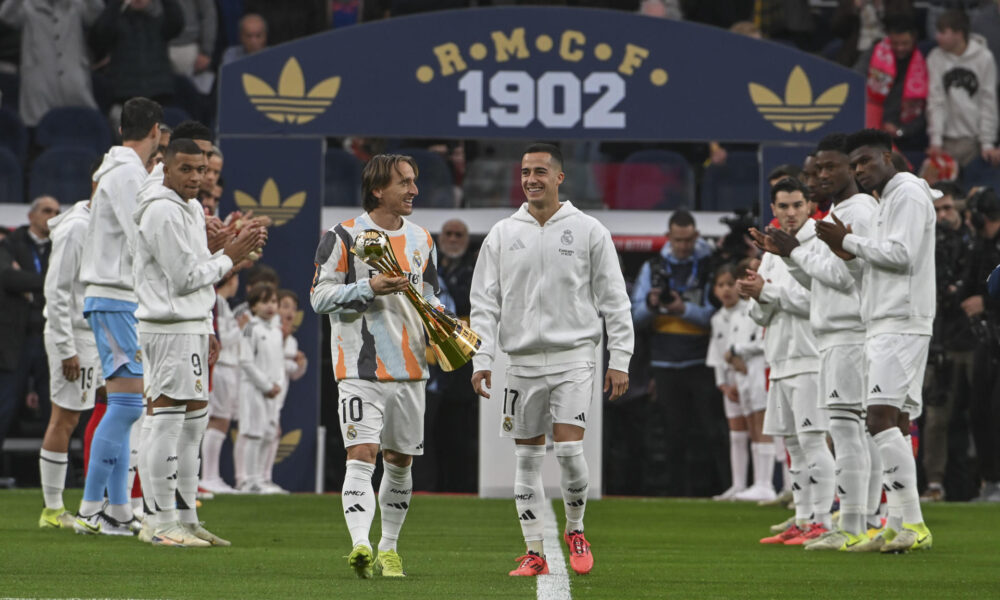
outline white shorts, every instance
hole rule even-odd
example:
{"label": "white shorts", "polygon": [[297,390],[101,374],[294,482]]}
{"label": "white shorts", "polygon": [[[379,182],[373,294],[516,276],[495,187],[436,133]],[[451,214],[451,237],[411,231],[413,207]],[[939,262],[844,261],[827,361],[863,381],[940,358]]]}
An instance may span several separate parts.
{"label": "white shorts", "polygon": [[184,401],[208,401],[208,334],[182,334],[140,333],[140,342],[143,356],[145,396],[154,400],[163,395],[173,400]]}
{"label": "white shorts", "polygon": [[236,366],[217,363],[212,373],[212,388],[209,395],[209,416],[213,418],[220,418],[230,420],[237,418],[239,410],[240,384],[240,367]]}
{"label": "white shorts", "polygon": [[864,346],[867,365],[867,384],[866,407],[870,405],[886,405],[898,408],[901,412],[908,413],[911,420],[918,418],[922,412],[922,389],[929,349],[930,336],[907,334],[883,334],[869,338]]}
{"label": "white shorts", "polygon": [[765,369],[761,361],[752,361],[747,364],[748,373],[744,375],[737,375],[737,386],[739,394],[739,405],[742,415],[749,416],[756,412],[764,411],[767,406],[767,391]]}
{"label": "white shorts", "polygon": [[827,412],[819,408],[818,387],[818,373],[806,373],[771,381],[767,397],[767,406],[763,426],[763,434],[787,437],[803,432],[818,431],[825,431],[829,429]]}
{"label": "white shorts", "polygon": [[380,444],[382,448],[408,455],[423,455],[424,444],[425,381],[382,382],[357,379],[346,379],[338,382],[339,398],[339,420],[345,447],[361,444]]}
{"label": "white shorts", "polygon": [[548,433],[554,423],[568,424],[586,428],[586,420],[594,390],[595,367],[591,365],[571,369],[557,373],[533,377],[515,375],[508,369],[506,375],[507,387],[504,391],[500,437],[519,439],[533,438]]}
{"label": "white shorts", "polygon": [[101,362],[94,336],[90,331],[74,331],[74,341],[80,365],[80,376],[76,381],[70,382],[63,375],[62,362],[54,345],[49,343],[48,337],[45,338],[45,348],[48,359],[50,382],[50,396],[52,403],[68,410],[77,411],[91,410],[94,406],[96,390],[105,385]]}
{"label": "white shorts", "polygon": [[276,424],[273,419],[273,400],[265,398],[262,393],[247,382],[243,382],[240,387],[241,391],[239,399],[239,430],[241,435],[260,438],[270,438],[274,436]]}
{"label": "white shorts", "polygon": [[865,375],[866,371],[864,346],[859,344],[834,346],[820,351],[820,386],[819,395],[821,406],[828,408],[844,408],[861,411],[865,395]]}

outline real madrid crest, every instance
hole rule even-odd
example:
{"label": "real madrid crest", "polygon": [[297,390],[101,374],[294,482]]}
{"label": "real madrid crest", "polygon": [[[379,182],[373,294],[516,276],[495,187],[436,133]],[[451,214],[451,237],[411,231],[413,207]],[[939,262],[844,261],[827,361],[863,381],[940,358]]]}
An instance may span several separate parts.
{"label": "real madrid crest", "polygon": [[354,425],[348,425],[345,436],[348,440],[352,440],[356,439],[357,435],[356,429]]}
{"label": "real madrid crest", "polygon": [[563,245],[567,245],[567,246],[572,244],[574,240],[573,235],[571,230],[567,229],[563,233],[561,237],[561,241]]}
{"label": "real madrid crest", "polygon": [[504,431],[507,432],[511,432],[513,428],[512,419],[508,416],[509,417],[505,417],[502,426]]}
{"label": "real madrid crest", "polygon": [[140,363],[142,362],[142,353],[140,348],[138,351],[137,349],[134,358],[135,362]]}
{"label": "real madrid crest", "polygon": [[415,250],[412,257],[412,262],[416,269],[420,269],[422,266],[422,255],[419,250]]}
{"label": "real madrid crest", "polygon": [[203,391],[203,387],[202,383],[200,379],[197,379],[195,383],[195,388],[196,392],[200,393]]}

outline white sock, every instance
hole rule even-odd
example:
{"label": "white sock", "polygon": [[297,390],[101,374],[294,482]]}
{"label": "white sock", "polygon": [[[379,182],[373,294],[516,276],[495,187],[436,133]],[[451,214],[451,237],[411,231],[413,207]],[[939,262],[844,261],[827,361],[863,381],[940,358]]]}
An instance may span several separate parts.
{"label": "white sock", "polygon": [[889,515],[894,524],[897,516],[901,519],[901,523],[917,524],[923,522],[917,487],[916,467],[911,445],[907,444],[901,431],[896,426],[874,435],[874,439],[878,446],[882,457],[885,489],[889,506]]}
{"label": "white sock", "polygon": [[260,451],[259,452],[261,438],[241,435],[239,437],[242,442],[242,457],[243,475],[242,479],[243,485],[249,486],[260,482],[255,477],[258,470]]}
{"label": "white sock", "polygon": [[148,443],[148,462],[150,470],[149,477],[154,504],[153,508],[156,512],[156,525],[165,525],[178,521],[178,516],[176,499],[178,468],[178,448],[179,440],[184,423],[184,406],[174,407],[153,408],[152,426]]}
{"label": "white sock", "polygon": [[747,471],[749,460],[749,452],[748,448],[749,436],[749,431],[729,431],[730,445],[731,479],[733,488],[741,490],[747,488]]}
{"label": "white sock", "polygon": [[152,490],[149,475],[149,438],[151,433],[153,420],[151,416],[147,414],[143,417],[139,441],[139,462],[138,473],[142,490],[142,502],[144,515],[154,515]]}
{"label": "white sock", "polygon": [[881,528],[881,511],[883,487],[883,474],[881,453],[872,435],[866,433],[866,439],[870,463],[866,512],[868,516],[869,525],[877,528]]}
{"label": "white sock", "polygon": [[810,496],[812,507],[813,522],[821,524],[828,530],[832,528],[832,520],[831,511],[834,497],[835,485],[835,465],[833,457],[827,444],[825,432],[802,432],[797,436],[806,456],[809,483],[811,487]]}
{"label": "white sock", "polygon": [[342,492],[342,503],[346,521],[352,540],[352,546],[363,545],[370,548],[369,534],[375,511],[376,503],[372,481],[375,465],[360,460],[347,460],[345,476]]}
{"label": "white sock", "polygon": [[256,459],[256,468],[255,481],[262,484],[268,481],[267,461],[268,459],[271,437],[266,436],[259,439],[257,445],[257,449],[258,455]]}
{"label": "white sock", "polygon": [[771,439],[774,446],[774,452],[775,462],[779,464],[782,474],[782,492],[786,492],[791,491],[792,485],[792,478],[789,469],[789,458],[786,451],[786,447],[784,442],[784,438],[776,436]]}
{"label": "white sock", "polygon": [[241,486],[244,482],[246,477],[245,469],[246,447],[247,436],[239,434],[234,444],[233,454],[234,460],[234,472],[235,482],[237,487]]}
{"label": "white sock", "polygon": [[789,473],[795,511],[796,524],[800,526],[806,525],[812,512],[811,491],[805,453],[796,436],[789,436],[784,438],[784,444],[788,452],[790,459]]}
{"label": "white sock", "polygon": [[542,544],[544,524],[543,519],[545,498],[541,470],[546,452],[545,445],[515,445],[516,466],[514,490],[515,503],[524,539],[530,548],[533,542],[536,546]]}
{"label": "white sock", "polygon": [[177,483],[179,516],[180,522],[198,524],[197,507],[196,503],[200,464],[200,448],[208,420],[208,412],[206,408],[186,412],[180,438],[178,444],[178,478]]}
{"label": "white sock", "polygon": [[391,550],[396,551],[399,534],[406,517],[412,496],[412,481],[411,466],[402,467],[391,464],[383,460],[384,471],[379,490],[378,501],[381,517],[382,536],[378,546],[379,551]]}
{"label": "white sock", "polygon": [[139,464],[140,448],[140,444],[143,421],[145,421],[145,409],[140,413],[140,417],[132,424],[130,432],[130,444],[129,467],[126,485],[127,496],[131,499],[132,490],[136,480]]}
{"label": "white sock", "polygon": [[202,444],[202,479],[206,481],[216,482],[221,479],[220,470],[220,459],[221,449],[225,439],[225,433],[212,427],[208,427],[205,432]]}
{"label": "white sock", "polygon": [[105,509],[105,514],[121,523],[125,523],[131,520],[134,516],[130,502],[129,504],[119,504],[121,505],[109,504]]}
{"label": "white sock", "polygon": [[276,435],[266,441],[262,475],[264,480],[268,482],[273,482],[273,471],[280,442],[280,438]]}
{"label": "white sock", "polygon": [[565,532],[584,531],[584,517],[589,485],[589,468],[584,456],[583,440],[568,442],[555,442],[554,447],[556,458],[560,465],[561,476],[560,485],[564,504],[566,519]]}
{"label": "white sock", "polygon": [[830,409],[830,434],[833,440],[836,453],[836,478],[837,494],[840,500],[840,529],[854,535],[859,535],[864,529],[864,517],[867,507],[868,485],[870,466],[866,436],[860,417],[854,413],[846,410]]}
{"label": "white sock", "polygon": [[39,463],[41,483],[45,508],[52,510],[64,508],[62,495],[64,490],[68,460],[68,452],[52,452],[43,448],[40,452]]}
{"label": "white sock", "polygon": [[773,472],[775,464],[774,445],[770,442],[754,442],[750,444],[753,463],[754,479],[754,486],[769,489],[773,489]]}

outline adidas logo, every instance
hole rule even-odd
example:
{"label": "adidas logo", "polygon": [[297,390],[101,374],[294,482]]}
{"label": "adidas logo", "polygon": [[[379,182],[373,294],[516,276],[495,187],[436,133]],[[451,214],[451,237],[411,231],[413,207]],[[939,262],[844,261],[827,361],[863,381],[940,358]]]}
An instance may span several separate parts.
{"label": "adidas logo", "polygon": [[566,502],[567,506],[574,507],[579,507],[584,506],[585,502],[585,500],[583,499],[579,499],[573,502]]}
{"label": "adidas logo", "polygon": [[802,422],[801,427],[807,427],[812,426],[811,420],[807,418]]}
{"label": "adidas logo", "polygon": [[424,448],[424,442],[422,441],[417,445],[416,449],[419,450],[423,450]]}
{"label": "adidas logo", "polygon": [[387,503],[386,506],[389,507],[401,510],[405,510],[408,509],[408,503],[404,502],[399,502],[401,503]]}
{"label": "adidas logo", "polygon": [[849,86],[846,82],[833,86],[814,99],[810,81],[801,66],[795,66],[786,81],[784,99],[761,84],[750,82],[748,86],[751,100],[763,117],[778,129],[789,132],[809,132],[817,129],[833,119],[840,111],[847,98]]}
{"label": "adidas logo", "polygon": [[575,417],[574,416],[574,420],[580,421],[582,422],[586,422],[586,418],[585,413],[581,413]]}
{"label": "adidas logo", "polygon": [[339,92],[341,81],[339,76],[330,77],[319,82],[310,88],[307,93],[304,74],[299,63],[295,57],[291,57],[285,64],[279,77],[276,90],[268,83],[256,76],[248,73],[242,75],[243,88],[251,103],[268,118],[279,123],[300,124],[308,123],[323,114],[333,102]]}
{"label": "adidas logo", "polygon": [[536,519],[536,517],[531,510],[527,510],[520,515],[519,520],[523,521],[534,520]]}
{"label": "adidas logo", "polygon": [[346,511],[345,509],[345,514],[350,513],[362,512],[366,512],[364,508],[359,504],[355,504],[347,509]]}
{"label": "adidas logo", "polygon": [[877,384],[876,384],[873,389],[868,393],[870,394],[881,393],[882,391],[879,385]]}
{"label": "adidas logo", "polygon": [[797,484],[799,483],[793,483],[791,489],[794,491],[801,491],[802,488]]}
{"label": "adidas logo", "polygon": [[509,251],[514,251],[526,248],[525,244],[519,239],[518,239],[510,246]]}
{"label": "adidas logo", "polygon": [[837,391],[838,390],[832,390],[834,391],[830,394],[829,398],[838,398],[840,397]]}

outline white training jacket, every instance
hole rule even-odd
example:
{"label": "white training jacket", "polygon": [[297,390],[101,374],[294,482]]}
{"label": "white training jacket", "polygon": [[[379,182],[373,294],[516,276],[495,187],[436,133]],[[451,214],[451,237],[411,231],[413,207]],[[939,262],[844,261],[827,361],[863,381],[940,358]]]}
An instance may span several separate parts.
{"label": "white training jacket", "polygon": [[217,363],[226,366],[239,367],[239,354],[241,334],[241,330],[227,299],[217,295],[216,304],[216,316],[217,334],[220,345],[220,350]]}
{"label": "white training jacket", "polygon": [[[244,398],[256,393],[261,397],[276,385],[285,390],[285,372],[282,335],[280,327],[274,325],[274,321],[265,321],[254,315],[243,329],[242,333],[240,354],[241,378],[241,393]],[[266,401],[274,399],[264,397]]]}
{"label": "white training jacket", "polygon": [[484,241],[475,268],[471,290],[471,327],[481,336],[482,346],[473,359],[475,371],[491,370],[497,341],[513,366],[546,368],[553,365],[594,361],[595,348],[602,336],[602,315],[608,334],[609,368],[627,372],[634,345],[631,305],[610,233],[599,221],[581,212],[567,200],[542,227],[528,211],[526,203],[513,215],[495,224]]}
{"label": "white training jacket", "polygon": [[137,231],[133,216],[138,204],[138,193],[147,176],[143,162],[133,149],[123,146],[114,146],[106,153],[103,162],[94,176],[97,186],[91,204],[91,216],[82,258],[80,277],[85,286],[85,297],[98,297],[137,303],[133,282],[133,240]]}
{"label": "white training jacket", "polygon": [[882,192],[877,212],[867,238],[852,232],[844,237],[844,249],[865,261],[862,294],[862,315],[866,323],[868,337],[884,334],[902,334],[931,335],[936,308],[935,242],[936,215],[932,201],[942,194],[931,189],[925,181],[909,173],[897,173],[887,184]]}
{"label": "white training jacket", "polygon": [[44,337],[57,351],[59,361],[78,355],[75,340],[75,335],[92,335],[90,327],[83,315],[84,287],[79,277],[83,248],[90,218],[89,199],[78,202],[68,211],[49,220],[50,238],[52,243],[49,264],[44,283],[44,294],[46,299]]}
{"label": "white training jacket", "polygon": [[748,375],[754,366],[764,370],[764,337],[762,328],[749,317],[749,301],[741,299],[732,308],[721,307],[711,318],[711,335],[706,358],[706,365],[714,368],[716,387],[723,384],[738,385],[748,376],[735,371],[725,360],[725,353],[731,350],[743,359],[748,368]]}
{"label": "white training jacket", "polygon": [[[765,328],[765,357],[771,369],[770,376],[771,381],[805,373],[818,372],[818,353],[812,328],[809,322],[810,310],[810,293],[792,277],[782,258],[765,252],[758,273],[765,281],[759,300],[750,299],[750,317],[758,324]],[[795,235],[801,243],[808,242],[815,234],[815,222],[810,218]]]}
{"label": "white training jacket", "polygon": [[[857,345],[865,343],[866,327],[861,314],[861,292],[864,261],[858,258],[848,261],[842,260],[822,241],[814,236],[809,242],[803,243],[792,251],[791,256],[784,261],[793,277],[811,292],[810,313],[810,323],[814,332],[818,349],[822,350],[842,345]],[[836,204],[823,220],[833,223],[833,215],[859,235],[868,237],[870,224],[878,208],[878,202],[870,195],[858,193]]]}
{"label": "white training jacket", "polygon": [[140,333],[213,334],[211,310],[217,301],[214,286],[233,266],[232,260],[220,251],[213,256],[208,250],[203,209],[197,201],[183,199],[173,190],[150,178],[140,190],[139,206],[134,215],[138,230],[135,246],[134,269],[139,306],[136,314]]}

